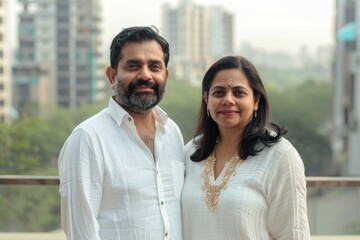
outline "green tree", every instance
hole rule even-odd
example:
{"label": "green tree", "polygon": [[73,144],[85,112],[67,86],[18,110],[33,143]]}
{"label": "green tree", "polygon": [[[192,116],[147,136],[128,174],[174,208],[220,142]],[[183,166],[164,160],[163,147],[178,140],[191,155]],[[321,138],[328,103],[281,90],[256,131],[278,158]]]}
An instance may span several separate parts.
{"label": "green tree", "polygon": [[319,175],[327,173],[331,165],[331,156],[330,137],[328,132],[324,131],[329,120],[330,116],[331,104],[330,100],[332,91],[331,84],[327,82],[317,82],[310,79],[298,86],[292,86],[281,89],[277,89],[272,86],[268,87],[268,92],[273,114],[274,121],[286,127],[289,131],[286,136],[298,150],[304,161],[307,173],[307,175]]}
{"label": "green tree", "polygon": [[184,139],[185,144],[192,138],[194,134],[195,126],[202,97],[201,90],[200,86],[193,85],[188,82],[189,81],[175,80],[172,79],[168,81],[167,91],[163,99],[160,104],[160,107],[164,109],[167,113],[178,125],[182,132]]}

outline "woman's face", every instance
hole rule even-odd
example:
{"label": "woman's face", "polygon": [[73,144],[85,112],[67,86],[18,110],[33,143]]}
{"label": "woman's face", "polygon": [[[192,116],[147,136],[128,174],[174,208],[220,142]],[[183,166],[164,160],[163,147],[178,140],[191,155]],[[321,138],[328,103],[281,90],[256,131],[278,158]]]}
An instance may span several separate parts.
{"label": "woman's face", "polygon": [[218,72],[215,76],[209,90],[208,94],[204,93],[204,99],[207,104],[208,110],[212,118],[217,124],[220,130],[223,129],[235,129],[242,132],[253,117],[254,113],[258,108],[258,99],[255,99],[253,91],[249,84],[248,80],[245,76],[243,72],[238,69],[226,69]]}

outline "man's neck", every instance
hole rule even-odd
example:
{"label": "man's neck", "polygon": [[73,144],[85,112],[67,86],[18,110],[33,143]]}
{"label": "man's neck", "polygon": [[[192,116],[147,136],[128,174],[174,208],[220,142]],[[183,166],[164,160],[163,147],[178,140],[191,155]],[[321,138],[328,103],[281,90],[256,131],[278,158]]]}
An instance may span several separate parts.
{"label": "man's neck", "polygon": [[156,118],[156,113],[153,109],[148,112],[144,113],[137,113],[131,112],[133,113],[128,113],[133,117],[137,131],[137,132],[140,137],[150,150],[154,157],[154,143],[156,128],[155,124]]}

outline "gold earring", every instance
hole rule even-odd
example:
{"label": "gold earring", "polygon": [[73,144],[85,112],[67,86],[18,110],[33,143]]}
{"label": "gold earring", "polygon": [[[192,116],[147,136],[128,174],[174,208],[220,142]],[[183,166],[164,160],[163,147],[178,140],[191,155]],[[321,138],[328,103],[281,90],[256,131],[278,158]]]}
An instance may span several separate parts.
{"label": "gold earring", "polygon": [[257,110],[254,110],[254,116],[256,119],[257,115]]}

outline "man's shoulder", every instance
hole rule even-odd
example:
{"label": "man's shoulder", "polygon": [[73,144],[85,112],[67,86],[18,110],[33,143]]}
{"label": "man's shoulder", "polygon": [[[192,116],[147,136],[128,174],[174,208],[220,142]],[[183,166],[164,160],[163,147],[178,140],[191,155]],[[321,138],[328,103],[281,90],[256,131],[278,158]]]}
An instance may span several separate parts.
{"label": "man's shoulder", "polygon": [[104,123],[104,121],[108,121],[109,117],[107,111],[107,109],[104,109],[99,112],[86,119],[76,126],[74,130],[79,129],[91,129],[95,126],[96,126],[100,125]]}

